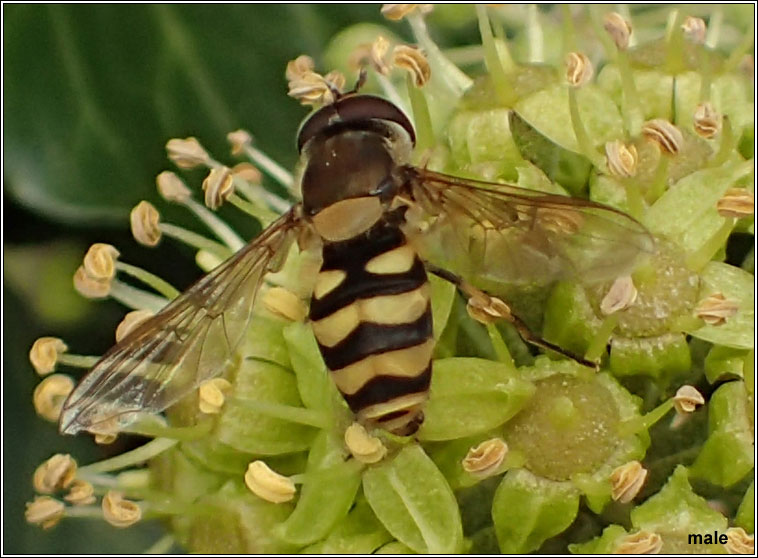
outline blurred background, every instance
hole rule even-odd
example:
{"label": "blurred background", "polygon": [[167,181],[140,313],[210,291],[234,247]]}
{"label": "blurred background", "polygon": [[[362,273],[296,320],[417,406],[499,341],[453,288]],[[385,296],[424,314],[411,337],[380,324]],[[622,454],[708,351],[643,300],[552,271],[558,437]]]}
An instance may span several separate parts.
{"label": "blurred background", "polygon": [[[230,163],[226,133],[241,127],[251,132],[258,147],[289,169],[296,162],[295,133],[307,110],[286,95],[285,63],[305,52],[315,59],[317,72],[333,69],[324,56],[331,37],[348,26],[362,22],[387,26],[400,40],[412,41],[407,24],[384,21],[377,5],[280,6],[274,5],[4,5],[3,10],[4,103],[3,156],[3,322],[3,551],[7,553],[135,553],[145,550],[161,536],[161,525],[146,523],[121,532],[98,520],[71,520],[47,532],[24,522],[24,503],[33,499],[31,479],[35,467],[54,453],[71,453],[81,465],[124,450],[123,445],[95,446],[86,436],[62,438],[54,426],[35,416],[31,394],[39,380],[28,360],[28,349],[39,336],[62,337],[74,354],[102,354],[113,342],[113,333],[125,310],[115,302],[89,302],[73,290],[72,277],[89,245],[101,241],[118,247],[124,261],[149,269],[182,290],[200,276],[190,249],[168,240],[151,250],[140,246],[130,237],[128,211],[142,198],[154,202],[166,220],[201,232],[202,228],[186,211],[161,201],[155,189],[155,175],[172,167],[165,155],[165,142],[172,137],[196,136],[212,155]],[[430,26],[437,42],[448,47],[479,42],[474,10],[469,6],[448,6],[431,13]],[[514,6],[512,12],[503,11],[505,28],[519,54],[519,29],[528,14],[525,6]],[[256,232],[256,222],[224,207],[219,212],[247,239]],[[635,14],[663,27],[667,6],[635,6]],[[189,184],[198,187],[205,173],[183,173]],[[546,33],[546,56],[559,53]],[[553,8],[542,5],[539,12],[553,18]],[[741,14],[728,12],[727,21],[740,21]],[[709,14],[709,6],[687,12]]]}

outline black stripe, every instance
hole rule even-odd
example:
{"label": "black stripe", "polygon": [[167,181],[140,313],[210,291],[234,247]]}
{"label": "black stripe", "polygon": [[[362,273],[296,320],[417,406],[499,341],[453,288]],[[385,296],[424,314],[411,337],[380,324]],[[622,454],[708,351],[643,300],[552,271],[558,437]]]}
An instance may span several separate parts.
{"label": "black stripe", "polygon": [[428,281],[424,265],[417,257],[414,264],[408,271],[395,274],[374,274],[367,272],[362,265],[359,270],[347,270],[347,275],[341,284],[320,299],[312,298],[310,306],[309,315],[311,320],[320,320],[351,304],[359,299],[365,299],[379,296],[399,294],[411,291],[420,287]]}
{"label": "black stripe", "polygon": [[388,402],[401,396],[428,391],[430,385],[432,366],[430,362],[426,369],[418,375],[414,377],[378,376],[366,383],[362,388],[352,395],[342,394],[353,412],[358,412],[363,409],[375,404]]}
{"label": "black stripe", "polygon": [[332,370],[338,370],[372,355],[416,346],[432,338],[433,332],[431,311],[429,305],[425,311],[416,321],[400,324],[380,324],[369,322],[362,322],[349,335],[334,346],[329,347],[319,344],[320,351],[328,368]]}

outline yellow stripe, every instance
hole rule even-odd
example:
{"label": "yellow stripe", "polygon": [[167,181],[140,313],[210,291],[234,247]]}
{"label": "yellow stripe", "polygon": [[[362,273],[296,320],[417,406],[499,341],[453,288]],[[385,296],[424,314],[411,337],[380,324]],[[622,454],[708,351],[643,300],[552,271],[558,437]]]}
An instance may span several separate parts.
{"label": "yellow stripe", "polygon": [[430,362],[434,346],[434,340],[430,339],[419,345],[398,350],[369,356],[359,361],[341,369],[332,372],[332,376],[338,388],[342,393],[349,395],[354,394],[373,378],[379,375],[384,375],[408,377],[415,377],[424,371]]}
{"label": "yellow stripe", "polygon": [[353,303],[320,320],[311,322],[314,334],[319,343],[328,347],[332,347],[341,341],[351,333],[360,324],[360,317],[358,303]]}
{"label": "yellow stripe", "polygon": [[420,318],[428,306],[429,300],[429,284],[426,283],[417,289],[400,294],[377,296],[359,301],[359,311],[361,321],[382,324],[404,324],[412,322]]}
{"label": "yellow stripe", "polygon": [[330,270],[328,271],[322,271],[318,273],[314,290],[314,294],[315,298],[320,299],[339,286],[346,279],[346,272],[342,270]]}
{"label": "yellow stripe", "polygon": [[416,254],[414,249],[410,245],[406,245],[390,250],[373,258],[366,263],[365,268],[368,272],[375,274],[393,274],[406,272],[410,270],[414,263]]}

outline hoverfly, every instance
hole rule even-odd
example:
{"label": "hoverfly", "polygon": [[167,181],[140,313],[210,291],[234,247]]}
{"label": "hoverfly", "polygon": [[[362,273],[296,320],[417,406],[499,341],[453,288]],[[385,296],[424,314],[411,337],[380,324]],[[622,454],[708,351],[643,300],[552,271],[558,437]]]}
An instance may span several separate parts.
{"label": "hoverfly", "polygon": [[[466,297],[501,303],[499,315],[513,322],[527,341],[567,353],[531,334],[500,299],[493,299],[467,282],[482,276],[500,281],[547,281],[563,277],[609,279],[629,272],[638,256],[652,250],[652,239],[641,224],[617,210],[587,201],[500,184],[459,178],[408,164],[415,139],[413,125],[398,107],[382,98],[351,92],[313,113],[302,125],[296,142],[302,159],[302,200],[244,247],[110,349],[77,386],[66,401],[60,419],[60,432],[73,434],[81,430],[96,432],[129,425],[138,413],[159,413],[223,370],[249,326],[257,293],[265,274],[277,270],[292,243],[309,237],[309,247],[321,251],[322,261],[310,304],[309,318],[324,361],[342,395],[361,423],[403,435],[413,434],[421,425],[432,373],[433,336],[428,271],[455,283]],[[462,258],[467,261],[462,278],[447,265]]]}

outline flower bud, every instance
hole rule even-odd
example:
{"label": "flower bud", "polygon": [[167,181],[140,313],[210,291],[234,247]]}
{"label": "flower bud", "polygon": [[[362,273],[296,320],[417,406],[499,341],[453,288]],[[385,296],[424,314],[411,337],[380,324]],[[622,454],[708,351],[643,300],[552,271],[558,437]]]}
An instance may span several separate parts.
{"label": "flower bud", "polygon": [[721,131],[722,123],[721,115],[716,111],[710,102],[704,102],[697,105],[694,115],[693,124],[695,130],[702,138],[710,139],[714,137]]}
{"label": "flower bud", "polygon": [[141,244],[152,247],[157,245],[161,237],[161,232],[159,228],[160,215],[155,207],[147,201],[142,201],[132,209],[130,216],[131,230],[135,239]]}
{"label": "flower bud", "polygon": [[41,382],[36,387],[33,394],[33,402],[35,410],[41,417],[52,422],[57,422],[59,418],[64,403],[66,399],[73,390],[74,386],[74,381],[68,376],[61,374],[54,374],[47,377]]}
{"label": "flower bud", "polygon": [[611,175],[617,177],[627,178],[635,176],[637,171],[638,155],[636,148],[632,143],[628,145],[619,140],[614,140],[606,143],[605,148],[608,168]]}
{"label": "flower bud", "polygon": [[195,137],[189,137],[184,139],[175,138],[168,141],[166,147],[169,159],[181,168],[187,169],[191,169],[197,166],[210,164],[210,158],[208,154]]}
{"label": "flower bud", "polygon": [[392,62],[394,66],[409,72],[413,78],[416,87],[422,87],[429,81],[431,72],[429,63],[424,55],[418,48],[406,45],[398,45],[393,49]]}
{"label": "flower bud", "polygon": [[634,499],[641,489],[648,475],[648,471],[643,467],[639,461],[632,461],[615,469],[611,474],[610,478],[612,490],[612,499],[621,503],[629,503]]}
{"label": "flower bud", "polygon": [[128,527],[139,521],[142,515],[142,511],[138,504],[132,501],[124,499],[121,493],[113,491],[108,491],[103,498],[102,503],[102,510],[106,521],[115,527],[122,528]]}
{"label": "flower bud", "polygon": [[51,494],[56,491],[69,487],[74,479],[76,474],[77,466],[76,462],[69,454],[55,454],[39,466],[35,471],[33,478],[33,485],[36,491],[43,494]]}
{"label": "flower bud", "polygon": [[658,554],[661,550],[663,546],[663,541],[660,535],[656,533],[645,531],[640,531],[621,538],[618,542],[613,554]]}
{"label": "flower bud", "polygon": [[166,201],[178,203],[185,203],[191,196],[191,191],[179,177],[174,172],[168,171],[163,171],[156,176],[156,183],[159,193]]}
{"label": "flower bud", "polygon": [[48,529],[56,525],[63,516],[65,507],[63,503],[55,499],[48,496],[39,496],[34,499],[34,501],[26,503],[25,519],[28,523],[40,525],[44,529]]}
{"label": "flower bud", "polygon": [[220,412],[225,402],[225,395],[231,390],[232,386],[230,382],[223,378],[215,378],[202,383],[199,388],[199,408],[202,413],[209,414],[216,414]]}
{"label": "flower bud", "polygon": [[703,19],[696,17],[688,16],[684,21],[681,27],[685,37],[691,42],[695,44],[702,44],[705,42],[706,34],[706,25]]}
{"label": "flower bud", "polygon": [[684,385],[678,389],[673,399],[674,406],[677,412],[677,413],[684,414],[691,413],[695,411],[697,407],[702,405],[705,403],[705,399],[697,389],[690,385]]}
{"label": "flower bud", "polygon": [[100,280],[92,278],[86,271],[82,264],[77,270],[74,276],[73,281],[75,289],[84,297],[93,299],[104,298],[109,295],[111,286],[111,280]]}
{"label": "flower bud", "polygon": [[630,23],[619,14],[615,12],[609,12],[604,18],[604,27],[606,31],[611,37],[619,50],[627,50],[632,30]]}
{"label": "flower bud", "polygon": [[578,52],[569,52],[565,59],[565,75],[569,85],[575,87],[581,87],[590,81],[594,74],[594,68],[588,57],[582,53]]}
{"label": "flower bud", "polygon": [[637,297],[637,290],[630,275],[626,275],[616,279],[607,293],[600,303],[600,310],[604,315],[608,315],[624,309],[632,305],[635,301]]}
{"label": "flower bud", "polygon": [[127,313],[119,324],[116,329],[115,336],[116,342],[119,342],[138,326],[148,319],[155,315],[154,313],[148,310],[135,310]]}
{"label": "flower bud", "polygon": [[721,293],[717,292],[709,296],[700,302],[695,312],[697,317],[701,319],[707,324],[717,326],[723,324],[737,313],[738,309],[736,302],[729,300]]}
{"label": "flower bud", "polygon": [[672,155],[678,154],[683,144],[684,140],[681,132],[675,125],[664,119],[655,119],[645,123],[642,128],[642,133],[648,140],[652,141],[665,153]]}
{"label": "flower bud", "polygon": [[60,339],[52,337],[41,337],[35,341],[29,352],[29,358],[32,365],[37,373],[42,376],[50,373],[54,371],[59,355],[65,353],[69,347]]}
{"label": "flower bud", "polygon": [[355,458],[360,462],[369,464],[376,463],[382,459],[387,453],[387,449],[379,438],[370,435],[361,424],[355,422],[346,429],[344,436],[345,443],[348,449]]}
{"label": "flower bud", "polygon": [[78,506],[88,505],[94,503],[96,499],[94,495],[94,488],[92,484],[81,479],[75,479],[70,486],[68,494],[64,498],[65,500],[73,505]]}
{"label": "flower bud", "polygon": [[742,218],[754,215],[754,206],[755,202],[753,193],[743,188],[730,188],[724,194],[717,203],[717,211],[722,217],[729,218]]}
{"label": "flower bud", "polygon": [[289,501],[293,499],[296,492],[296,488],[294,484],[290,479],[271,470],[263,461],[258,460],[250,463],[244,478],[245,484],[254,494],[267,501],[274,503],[281,503]]}
{"label": "flower bud", "polygon": [[470,474],[480,479],[487,478],[497,473],[505,458],[508,452],[508,447],[505,441],[500,438],[493,438],[471,448],[462,462],[463,469]]}
{"label": "flower bud", "polygon": [[205,193],[205,205],[213,210],[218,209],[230,195],[234,193],[234,184],[233,177],[229,168],[225,166],[213,168],[203,182],[202,187]]}
{"label": "flower bud", "polygon": [[83,266],[85,271],[92,279],[100,281],[109,281],[115,276],[116,270],[116,261],[119,255],[119,251],[114,247],[108,244],[100,243],[96,243],[91,246],[85,256],[83,262]]}

